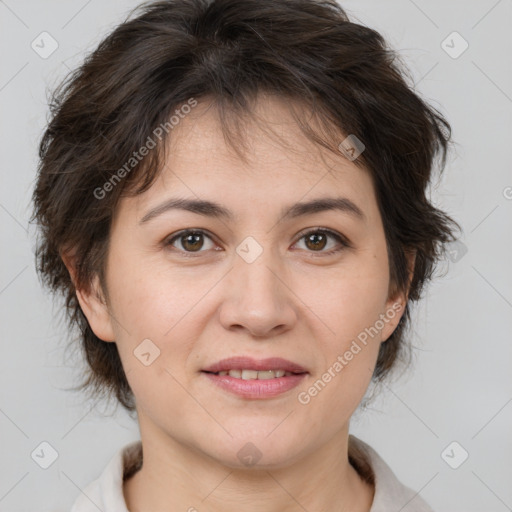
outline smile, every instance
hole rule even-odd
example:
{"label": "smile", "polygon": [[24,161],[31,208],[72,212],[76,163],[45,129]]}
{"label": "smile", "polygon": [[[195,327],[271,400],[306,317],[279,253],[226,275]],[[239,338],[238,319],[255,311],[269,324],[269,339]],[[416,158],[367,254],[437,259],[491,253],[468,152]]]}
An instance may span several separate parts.
{"label": "smile", "polygon": [[291,372],[283,370],[267,370],[259,371],[247,369],[237,370],[239,369],[233,369],[231,370],[227,370],[221,371],[216,373],[216,375],[223,376],[228,376],[239,379],[246,380],[265,380],[290,376],[295,374]]}
{"label": "smile", "polygon": [[216,388],[233,395],[246,399],[270,399],[283,394],[299,385],[304,378],[308,375],[308,372],[300,373],[289,372],[282,370],[254,371],[256,370],[224,370],[216,373],[203,371],[201,372]]}

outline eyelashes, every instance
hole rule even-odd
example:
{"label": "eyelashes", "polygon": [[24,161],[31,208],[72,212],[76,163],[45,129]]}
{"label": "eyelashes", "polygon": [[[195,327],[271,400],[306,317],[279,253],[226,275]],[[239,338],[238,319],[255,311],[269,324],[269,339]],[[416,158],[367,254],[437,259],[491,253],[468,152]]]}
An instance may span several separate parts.
{"label": "eyelashes", "polygon": [[[351,247],[350,242],[341,234],[326,228],[315,228],[301,233],[294,246],[304,240],[305,247],[305,251],[310,253],[314,256],[328,256],[334,254]],[[180,253],[185,257],[197,257],[212,250],[219,251],[220,249],[211,247],[204,250],[204,244],[203,240],[207,238],[214,247],[215,243],[213,237],[203,229],[186,229],[172,235],[164,240],[163,245],[169,248],[174,252]],[[338,245],[328,250],[323,250],[329,244],[329,239],[334,240]],[[321,250],[309,249],[307,244],[313,244],[313,246]],[[176,241],[181,247],[176,247]]]}

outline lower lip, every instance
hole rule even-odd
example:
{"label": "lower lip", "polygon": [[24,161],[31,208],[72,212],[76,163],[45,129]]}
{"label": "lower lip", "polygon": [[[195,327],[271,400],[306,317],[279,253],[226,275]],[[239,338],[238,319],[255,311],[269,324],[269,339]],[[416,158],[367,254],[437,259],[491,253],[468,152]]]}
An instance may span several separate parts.
{"label": "lower lip", "polygon": [[262,399],[273,398],[294,388],[303,380],[307,373],[297,374],[289,376],[262,380],[257,379],[249,380],[245,380],[228,376],[221,376],[213,373],[201,372],[214,383],[221,388],[238,396],[251,399]]}

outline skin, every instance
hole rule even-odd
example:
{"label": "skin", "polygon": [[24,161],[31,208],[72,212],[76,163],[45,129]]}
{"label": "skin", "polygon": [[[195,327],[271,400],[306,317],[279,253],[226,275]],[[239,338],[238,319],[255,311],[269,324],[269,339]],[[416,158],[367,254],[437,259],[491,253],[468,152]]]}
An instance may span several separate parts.
{"label": "skin", "polygon": [[[297,400],[298,393],[307,390],[350,346],[352,341],[398,301],[405,305],[406,296],[388,297],[389,273],[385,236],[370,175],[343,156],[338,157],[308,141],[291,118],[286,102],[270,97],[260,97],[255,113],[289,143],[288,149],[262,131],[256,122],[245,125],[249,149],[244,162],[225,144],[215,109],[201,101],[172,132],[170,156],[154,185],[140,196],[122,198],[113,219],[106,271],[107,290],[102,291],[96,278],[90,291],[76,292],[94,333],[104,341],[117,343],[123,366],[135,396],[144,455],[144,467],[123,485],[129,511],[191,510],[265,512],[338,510],[356,512],[370,511],[374,491],[347,461],[349,420],[366,392],[381,345],[397,327],[403,307],[306,406]],[[310,372],[298,387],[272,399],[254,400],[237,397],[215,386],[200,369],[232,355],[247,355],[255,358],[282,357],[302,365]],[[170,197],[212,200],[233,211],[235,221],[217,219],[182,210],[170,210],[141,224],[144,214]],[[323,211],[292,219],[280,219],[281,207],[321,197],[348,197],[364,212],[364,221],[342,211]],[[327,228],[349,239],[349,248],[330,237],[318,249],[303,236],[316,227]],[[248,235],[254,238],[264,251],[253,263],[247,263],[235,250]],[[149,339],[160,349],[160,356],[146,367],[133,353],[143,339]],[[236,454],[249,441],[263,454],[256,464],[247,468]],[[184,229],[203,229],[208,233],[195,245],[178,238],[166,245],[172,235]],[[338,247],[342,250],[330,255],[325,253]]]}

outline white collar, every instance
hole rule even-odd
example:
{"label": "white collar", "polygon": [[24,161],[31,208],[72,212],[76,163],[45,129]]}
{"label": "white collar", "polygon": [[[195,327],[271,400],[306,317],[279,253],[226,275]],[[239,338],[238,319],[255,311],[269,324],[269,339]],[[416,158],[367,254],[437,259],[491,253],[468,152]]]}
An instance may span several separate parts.
{"label": "white collar", "polygon": [[[406,512],[433,512],[426,502],[415,492],[401,483],[391,469],[373,448],[361,440],[350,434],[349,439],[349,453],[355,462],[366,464],[370,468],[375,487],[374,498],[370,512],[394,512],[402,509]],[[140,440],[127,444],[114,455],[98,479],[89,484],[74,503],[71,512],[99,512],[128,512],[123,492],[123,477],[125,470],[137,463],[140,458],[142,445]]]}

